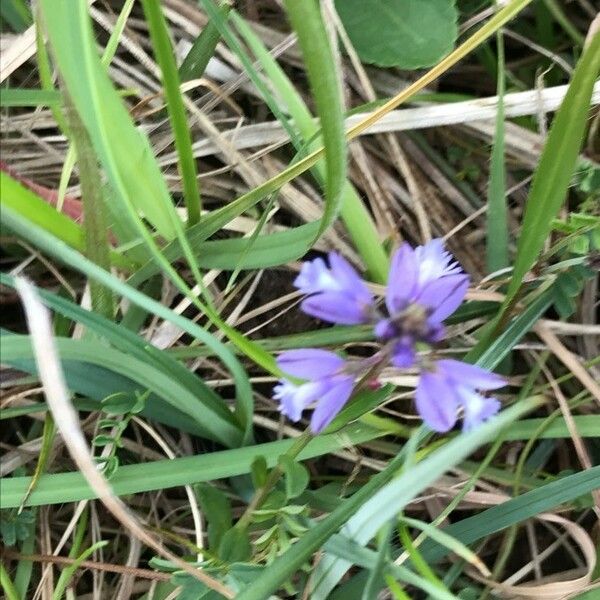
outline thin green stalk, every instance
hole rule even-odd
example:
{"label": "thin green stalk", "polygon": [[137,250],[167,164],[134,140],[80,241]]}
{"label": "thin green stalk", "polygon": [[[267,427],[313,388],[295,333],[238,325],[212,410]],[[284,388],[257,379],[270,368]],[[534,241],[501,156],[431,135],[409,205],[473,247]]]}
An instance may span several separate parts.
{"label": "thin green stalk", "polygon": [[[132,9],[135,0],[127,0],[124,5],[118,17],[106,46],[102,55],[101,61],[104,66],[108,68],[116,52],[120,38]],[[57,207],[62,207],[66,193],[66,190],[76,162],[76,158],[74,145],[70,144],[66,155],[59,182]],[[38,56],[41,49],[45,55],[46,49],[42,39],[38,47]],[[38,58],[40,65],[43,64],[41,58]],[[52,87],[51,81],[49,86]]]}
{"label": "thin green stalk", "polygon": [[[70,565],[64,569],[52,596],[52,600],[61,600],[67,588],[67,586],[76,571],[85,560],[97,550],[109,544],[107,541],[99,541],[88,548]],[[66,575],[63,580],[62,575]]]}
{"label": "thin green stalk", "polygon": [[[96,264],[105,270],[110,271],[111,266],[110,251],[110,244],[104,202],[102,195],[102,180],[95,153],[89,135],[70,100],[65,89],[63,93],[66,106],[65,114],[69,128],[71,140],[74,145],[78,163],[83,205],[83,222],[86,256]],[[89,280],[92,310],[112,320],[114,316],[114,302],[112,293],[108,288],[93,280]]]}
{"label": "thin green stalk", "polygon": [[410,598],[394,578],[391,574],[386,574],[384,578],[387,585],[390,591],[393,595],[396,600],[411,600]]}
{"label": "thin green stalk", "polygon": [[168,33],[167,27],[160,4],[154,0],[141,0],[148,25],[153,45],[155,56],[162,72],[162,79],[169,115],[174,136],[178,159],[179,172],[182,180],[184,200],[186,205],[188,218],[188,226],[194,225],[199,221],[202,208],[195,159],[193,154],[191,137],[184,106],[177,67]]}
{"label": "thin green stalk", "polygon": [[412,563],[417,571],[422,577],[441,589],[445,589],[445,586],[424,559],[413,542],[410,536],[408,528],[404,523],[400,522],[398,525],[398,532],[400,540],[406,551],[409,555]]}
{"label": "thin green stalk", "polygon": [[334,56],[334,52],[322,16],[320,3],[312,0],[284,0],[284,5],[294,30],[297,34],[317,112],[320,120],[324,148],[326,177],[325,182],[325,205],[318,232],[315,241],[333,224],[339,212],[343,189],[346,183],[347,159],[346,161],[347,148],[344,132],[343,94],[341,88],[341,79]]}
{"label": "thin green stalk", "polygon": [[39,480],[45,471],[49,460],[51,451],[55,437],[55,426],[53,418],[50,412],[47,412],[44,421],[44,427],[42,437],[42,444],[36,464],[35,470],[30,483],[18,510],[19,515],[22,511],[29,497],[38,484]]}

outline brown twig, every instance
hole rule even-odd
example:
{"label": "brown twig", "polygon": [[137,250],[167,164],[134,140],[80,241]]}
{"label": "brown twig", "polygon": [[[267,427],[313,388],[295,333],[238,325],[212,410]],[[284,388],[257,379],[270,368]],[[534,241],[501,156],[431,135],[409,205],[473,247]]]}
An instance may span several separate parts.
{"label": "brown twig", "polygon": [[[87,568],[100,571],[131,575],[145,579],[164,581],[170,580],[170,575],[146,569],[117,565],[86,560],[79,563],[79,568]],[[22,554],[8,548],[2,548],[0,553],[3,557],[18,560],[37,562],[50,563],[62,565],[72,565],[78,561],[72,558],[42,554]]]}

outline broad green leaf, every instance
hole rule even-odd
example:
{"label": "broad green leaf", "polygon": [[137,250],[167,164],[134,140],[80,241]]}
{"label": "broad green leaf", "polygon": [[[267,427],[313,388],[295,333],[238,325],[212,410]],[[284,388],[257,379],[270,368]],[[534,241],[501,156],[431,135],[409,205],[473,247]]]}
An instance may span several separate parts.
{"label": "broad green leaf", "polygon": [[215,554],[224,535],[232,526],[232,513],[230,500],[224,492],[212,485],[205,483],[201,483],[194,487],[194,489],[198,497],[202,511],[208,523],[207,534],[208,532],[209,549]]}
{"label": "broad green leaf", "polygon": [[280,458],[279,462],[283,470],[285,479],[285,485],[286,495],[289,500],[297,497],[305,490],[309,483],[310,479],[307,469],[300,463],[288,456],[285,455]]}
{"label": "broad green leaf", "polygon": [[252,549],[247,531],[234,527],[224,533],[218,551],[219,558],[228,563],[248,561],[251,557]]}
{"label": "broad green leaf", "polygon": [[432,66],[452,50],[458,34],[457,20],[458,16],[454,0],[335,0],[335,6],[355,49],[363,62],[384,66],[393,66],[405,69],[416,69]]}
{"label": "broad green leaf", "polygon": [[[253,461],[258,456],[264,456],[270,468],[275,466],[280,456],[292,446],[295,440],[291,439],[252,446],[168,460],[157,461],[119,467],[111,479],[111,485],[116,495],[125,495],[227,478],[250,473]],[[97,497],[81,473],[76,471],[42,476],[37,487],[27,502],[28,506],[59,504]],[[362,424],[356,423],[335,434],[323,435],[313,439],[299,455],[299,460],[305,460],[326,454],[349,445],[357,445],[383,436],[387,433]],[[30,481],[31,477],[9,477],[0,479],[0,504],[4,509],[18,506]]]}
{"label": "broad green leaf", "polygon": [[141,212],[164,237],[171,239],[176,235],[175,221],[178,217],[147,138],[136,129],[101,63],[97,50],[86,3],[66,0],[41,0],[40,5],[44,23],[57,65],[73,102],[90,136],[95,149],[104,167],[118,199],[124,208],[131,205]]}

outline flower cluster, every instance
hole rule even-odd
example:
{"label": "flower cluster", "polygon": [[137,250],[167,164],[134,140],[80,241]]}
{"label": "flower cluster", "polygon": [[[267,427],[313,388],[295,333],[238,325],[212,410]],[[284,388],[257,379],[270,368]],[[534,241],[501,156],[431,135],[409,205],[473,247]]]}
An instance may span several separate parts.
{"label": "flower cluster", "polygon": [[463,430],[469,430],[495,414],[501,407],[497,399],[484,396],[477,390],[489,391],[505,386],[504,379],[482,368],[452,359],[434,361],[428,358],[420,361],[416,351],[417,343],[435,344],[443,339],[445,332],[443,321],[457,309],[464,299],[470,281],[460,266],[444,248],[442,240],[436,239],[414,249],[406,242],[393,254],[389,272],[385,300],[386,315],[382,313],[367,285],[347,261],[333,251],[328,256],[328,266],[321,257],[305,263],[293,284],[307,296],[300,305],[303,312],[331,323],[344,325],[371,324],[381,347],[375,356],[363,361],[346,361],[334,353],[320,349],[300,349],[282,353],[276,362],[283,372],[306,382],[297,384],[285,379],[274,388],[274,398],[279,401],[282,414],[298,422],[304,409],[316,402],[311,421],[311,430],[315,433],[322,431],[333,419],[351,396],[358,376],[365,376],[375,367],[382,367],[389,362],[399,368],[409,368],[419,364],[421,371],[416,392],[416,407],[424,422],[434,431],[445,432],[454,427],[460,408],[463,418]]}

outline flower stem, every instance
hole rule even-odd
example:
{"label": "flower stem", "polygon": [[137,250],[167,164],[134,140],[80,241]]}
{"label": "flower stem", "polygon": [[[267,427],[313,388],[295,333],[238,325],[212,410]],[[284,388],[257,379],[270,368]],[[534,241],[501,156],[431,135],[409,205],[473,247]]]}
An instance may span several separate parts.
{"label": "flower stem", "polygon": [[[283,469],[280,462],[271,471],[266,480],[264,485],[257,490],[248,506],[236,524],[236,528],[243,531],[247,529],[251,522],[252,516],[254,511],[260,508],[275,485],[283,474]],[[294,460],[313,438],[309,429],[306,429],[294,442],[286,452],[281,456],[287,456]]]}

